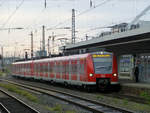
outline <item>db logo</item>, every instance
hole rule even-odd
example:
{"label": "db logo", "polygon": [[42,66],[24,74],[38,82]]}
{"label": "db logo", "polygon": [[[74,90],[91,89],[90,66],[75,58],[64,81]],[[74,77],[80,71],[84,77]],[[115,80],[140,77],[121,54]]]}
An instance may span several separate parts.
{"label": "db logo", "polygon": [[105,77],[104,73],[103,75],[102,73],[101,77]]}

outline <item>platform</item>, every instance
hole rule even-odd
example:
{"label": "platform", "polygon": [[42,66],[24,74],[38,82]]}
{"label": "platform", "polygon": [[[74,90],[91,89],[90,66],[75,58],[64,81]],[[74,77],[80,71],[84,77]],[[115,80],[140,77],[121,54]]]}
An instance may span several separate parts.
{"label": "platform", "polygon": [[149,95],[150,97],[150,84],[148,83],[141,83],[139,82],[137,83],[129,79],[121,79],[119,80],[120,82],[121,88],[121,92],[125,94],[133,95],[134,96]]}

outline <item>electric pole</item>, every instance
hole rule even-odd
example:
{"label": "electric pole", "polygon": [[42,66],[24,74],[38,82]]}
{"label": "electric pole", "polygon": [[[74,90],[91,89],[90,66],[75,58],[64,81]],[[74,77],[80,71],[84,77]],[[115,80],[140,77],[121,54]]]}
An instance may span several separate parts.
{"label": "electric pole", "polygon": [[33,59],[33,32],[31,32],[30,36],[31,34],[31,59]]}
{"label": "electric pole", "polygon": [[50,42],[51,36],[49,36],[48,39],[48,55],[49,57],[51,53],[50,52]]}
{"label": "electric pole", "polygon": [[42,29],[43,27],[42,36],[43,40],[42,41],[42,47],[43,55],[41,56],[46,56],[44,55],[45,51],[45,26],[43,24]]}
{"label": "electric pole", "polygon": [[88,35],[86,33],[86,37],[85,35],[86,38],[86,42],[88,39]]}
{"label": "electric pole", "polygon": [[76,10],[72,9],[72,44],[75,44],[75,11]]}
{"label": "electric pole", "polygon": [[54,43],[55,39],[54,32],[52,32],[52,41],[53,53],[54,55]]}
{"label": "electric pole", "polygon": [[1,57],[2,57],[1,61],[2,73],[4,70],[4,65],[3,52],[3,45],[1,48]]}

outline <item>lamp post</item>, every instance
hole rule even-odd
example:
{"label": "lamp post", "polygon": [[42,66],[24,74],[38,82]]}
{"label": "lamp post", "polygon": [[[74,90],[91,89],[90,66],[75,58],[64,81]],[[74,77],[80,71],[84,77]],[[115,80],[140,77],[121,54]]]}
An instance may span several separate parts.
{"label": "lamp post", "polygon": [[3,46],[1,46],[1,63],[2,73],[4,70],[4,65],[3,52]]}
{"label": "lamp post", "polygon": [[51,56],[50,49],[50,42],[51,36],[49,36],[48,39],[48,56]]}

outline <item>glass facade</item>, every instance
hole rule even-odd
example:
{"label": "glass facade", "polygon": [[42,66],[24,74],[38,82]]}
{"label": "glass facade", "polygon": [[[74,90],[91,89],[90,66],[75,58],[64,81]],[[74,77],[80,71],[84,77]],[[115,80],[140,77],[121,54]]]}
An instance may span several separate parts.
{"label": "glass facade", "polygon": [[122,57],[121,55],[120,62],[120,72],[125,72],[129,73],[131,70],[133,62],[133,58],[132,55],[123,55]]}
{"label": "glass facade", "polygon": [[140,54],[140,57],[139,62],[140,60],[139,69],[139,81],[142,82],[146,82],[150,83],[150,54]]}

